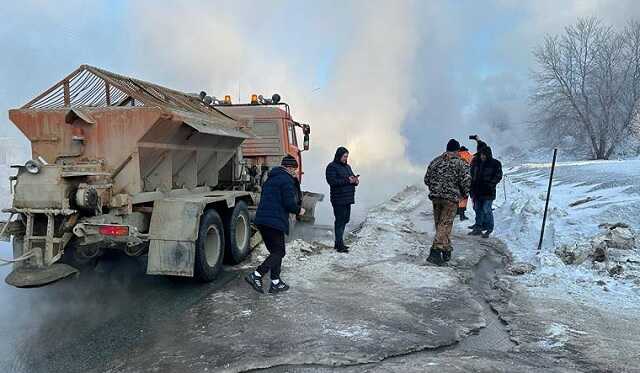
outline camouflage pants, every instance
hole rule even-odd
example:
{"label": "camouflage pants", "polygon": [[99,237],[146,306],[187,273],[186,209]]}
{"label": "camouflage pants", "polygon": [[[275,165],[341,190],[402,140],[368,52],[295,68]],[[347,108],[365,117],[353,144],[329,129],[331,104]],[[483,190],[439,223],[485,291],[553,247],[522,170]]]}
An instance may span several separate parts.
{"label": "camouflage pants", "polygon": [[432,201],[433,205],[433,211],[436,233],[432,247],[435,249],[439,249],[444,251],[448,251],[452,250],[452,247],[450,238],[454,221],[457,211],[458,205],[457,203],[442,199],[435,199]]}

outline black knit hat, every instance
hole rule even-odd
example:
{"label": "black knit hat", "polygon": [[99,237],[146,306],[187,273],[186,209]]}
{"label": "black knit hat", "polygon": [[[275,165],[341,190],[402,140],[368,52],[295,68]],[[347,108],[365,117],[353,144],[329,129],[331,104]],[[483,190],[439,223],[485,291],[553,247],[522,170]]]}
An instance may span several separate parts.
{"label": "black knit hat", "polygon": [[296,159],[292,156],[290,155],[286,155],[282,160],[281,165],[284,167],[298,168],[298,163]]}
{"label": "black knit hat", "polygon": [[449,152],[453,152],[461,150],[460,149],[460,144],[457,140],[453,139],[452,139],[448,142],[446,150]]}
{"label": "black knit hat", "polygon": [[460,149],[460,151],[468,151],[468,148],[464,147],[466,146],[461,146]]}

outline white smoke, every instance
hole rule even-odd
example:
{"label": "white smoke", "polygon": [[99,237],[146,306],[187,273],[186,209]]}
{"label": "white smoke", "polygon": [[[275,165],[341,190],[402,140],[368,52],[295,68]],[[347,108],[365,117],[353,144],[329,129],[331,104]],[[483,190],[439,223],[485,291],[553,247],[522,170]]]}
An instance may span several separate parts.
{"label": "white smoke", "polygon": [[281,55],[269,47],[268,35],[258,35],[246,32],[242,23],[254,20],[254,16],[238,17],[239,9],[233,17],[223,10],[203,7],[152,6],[136,8],[137,37],[141,40],[141,53],[154,63],[151,69],[156,69],[179,87],[188,84],[215,89],[211,94],[221,95],[240,90],[246,97],[253,92],[262,93],[279,92],[291,106],[294,117],[298,120],[312,124],[312,150],[304,155],[305,184],[307,189],[329,193],[324,178],[324,167],[331,161],[338,146],[346,146],[350,151],[351,164],[356,173],[362,174],[358,195],[360,212],[404,185],[417,182],[416,171],[406,158],[406,141],[401,134],[401,129],[409,110],[411,85],[410,69],[418,42],[409,3],[369,2],[361,8],[348,34],[310,37],[331,43],[331,38],[342,37],[339,53],[329,79],[317,92],[313,93],[313,77],[303,75],[293,66],[296,56]]}
{"label": "white smoke", "polygon": [[[312,150],[305,154],[305,182],[307,189],[328,193],[324,178],[324,166],[332,159],[336,146],[343,145],[350,149],[352,166],[363,178],[357,194],[361,209],[379,201],[405,184],[419,182],[425,163],[442,150],[446,141],[453,136],[469,146],[467,135],[477,132],[497,148],[504,142],[519,143],[526,134],[506,138],[490,128],[494,110],[504,112],[518,126],[527,121],[528,71],[532,66],[531,49],[541,42],[546,32],[557,33],[580,16],[595,15],[617,27],[640,12],[640,1],[569,0],[561,2],[546,0],[526,2],[503,0],[480,2],[368,1],[328,1],[318,2],[270,1],[223,2],[195,1],[184,3],[166,1],[120,2],[49,2],[34,0],[4,5],[5,16],[0,31],[0,47],[10,59],[3,60],[0,75],[0,110],[6,114],[7,108],[19,106],[84,62],[195,93],[203,89],[216,96],[231,94],[235,101],[246,101],[251,93],[280,93],[291,105],[295,119],[312,124]],[[73,13],[75,22],[61,21]],[[31,27],[34,19],[38,19],[38,28]],[[14,128],[5,133],[19,135]]]}

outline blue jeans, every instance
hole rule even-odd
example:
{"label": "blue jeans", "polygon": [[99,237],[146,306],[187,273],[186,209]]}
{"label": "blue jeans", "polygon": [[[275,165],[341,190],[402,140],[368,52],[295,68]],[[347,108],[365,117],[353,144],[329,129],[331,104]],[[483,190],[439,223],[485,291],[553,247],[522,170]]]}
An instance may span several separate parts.
{"label": "blue jeans", "polygon": [[476,216],[475,223],[479,230],[486,230],[493,231],[494,227],[494,221],[493,212],[492,208],[493,200],[479,199],[473,199],[473,208],[475,212]]}

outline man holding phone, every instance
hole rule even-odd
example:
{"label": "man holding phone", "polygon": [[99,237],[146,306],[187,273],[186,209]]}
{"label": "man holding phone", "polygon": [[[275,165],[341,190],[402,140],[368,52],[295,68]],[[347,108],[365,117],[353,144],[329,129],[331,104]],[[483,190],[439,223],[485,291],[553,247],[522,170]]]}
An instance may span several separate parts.
{"label": "man holding phone", "polygon": [[355,189],[359,184],[359,175],[355,175],[348,163],[349,151],[343,147],[339,147],[336,152],[334,159],[326,168],[326,180],[330,187],[331,202],[333,207],[335,221],[334,225],[335,243],[335,250],[342,253],[349,253],[348,247],[345,244],[343,239],[345,228],[350,220],[351,210],[351,205],[355,203]]}

